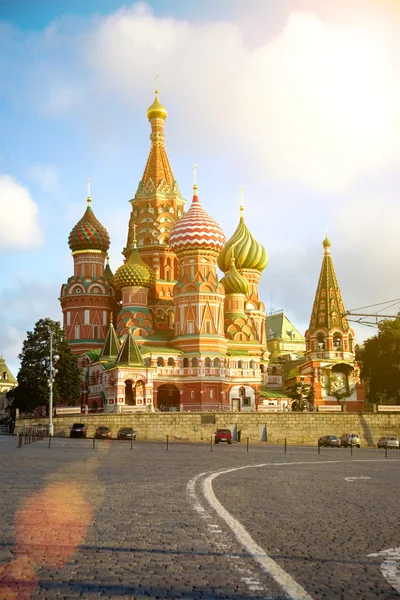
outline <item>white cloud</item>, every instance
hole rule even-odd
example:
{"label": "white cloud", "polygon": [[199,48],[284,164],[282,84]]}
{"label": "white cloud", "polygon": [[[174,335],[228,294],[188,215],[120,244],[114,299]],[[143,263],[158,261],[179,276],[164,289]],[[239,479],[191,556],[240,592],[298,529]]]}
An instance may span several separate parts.
{"label": "white cloud", "polygon": [[37,181],[42,189],[47,192],[53,192],[57,190],[59,185],[59,172],[57,168],[52,165],[42,165],[36,164],[29,169],[28,173],[33,179]]}
{"label": "white cloud", "polygon": [[253,51],[245,46],[239,26],[229,23],[209,23],[198,25],[182,21],[155,17],[144,4],[122,9],[103,20],[86,38],[86,53],[91,69],[98,74],[103,88],[119,90],[137,102],[139,98],[148,101],[148,91],[141,86],[154,73],[161,72],[162,99],[173,98],[174,112],[178,115],[181,132],[193,131],[196,138],[213,134],[217,144],[239,148],[239,152],[268,172],[268,176],[296,180],[311,186],[327,190],[341,190],[363,172],[398,164],[400,152],[400,74],[391,63],[389,49],[384,42],[384,35],[363,26],[339,26],[324,22],[311,13],[293,12],[279,35]]}
{"label": "white cloud", "polygon": [[36,205],[30,194],[29,190],[24,187],[13,178],[7,175],[0,175],[0,211],[1,217],[0,240],[0,250],[23,249],[32,248],[42,245],[43,241],[43,237],[41,229],[38,222],[37,215],[38,210]]}

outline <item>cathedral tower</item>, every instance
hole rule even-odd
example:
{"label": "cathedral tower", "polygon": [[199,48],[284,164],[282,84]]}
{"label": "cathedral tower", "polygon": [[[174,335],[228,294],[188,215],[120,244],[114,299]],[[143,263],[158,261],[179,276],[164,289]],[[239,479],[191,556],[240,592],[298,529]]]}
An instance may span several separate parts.
{"label": "cathedral tower", "polygon": [[102,347],[108,328],[109,323],[117,309],[117,305],[113,285],[113,276],[108,263],[107,254],[110,244],[110,239],[107,231],[96,218],[91,207],[91,198],[89,194],[85,213],[72,230],[69,236],[69,245],[72,252],[74,267],[74,274],[61,289],[60,300],[63,313],[63,325],[69,343],[73,352],[79,354],[88,350]]}
{"label": "cathedral tower", "polygon": [[179,270],[177,283],[174,289],[175,319],[175,335],[173,342],[175,347],[186,352],[207,352],[211,348],[215,352],[225,353],[226,347],[223,325],[224,288],[218,281],[216,270],[218,254],[225,244],[225,237],[221,228],[215,220],[207,214],[200,203],[195,183],[192,203],[188,211],[176,224],[171,234],[170,241],[171,247],[178,257]]}
{"label": "cathedral tower", "polygon": [[[177,259],[170,247],[169,242],[170,233],[178,219],[183,215],[185,201],[182,197],[172,171],[164,143],[164,126],[167,115],[167,110],[159,101],[157,89],[156,96],[152,105],[148,108],[147,115],[151,125],[151,147],[143,175],[134,198],[131,201],[132,207],[128,231],[127,245],[123,252],[126,258],[130,257],[133,238],[136,237],[138,250],[144,262],[152,268],[156,275],[156,280],[149,295],[149,305],[154,315],[155,332],[173,332],[173,312],[172,291],[177,279]],[[134,236],[134,225],[138,226]]]}
{"label": "cathedral tower", "polygon": [[350,328],[347,318],[340,288],[337,279],[331,255],[331,243],[327,236],[323,242],[324,254],[309,327],[305,334],[307,362],[301,368],[301,375],[309,375],[314,387],[315,403],[317,407],[324,404],[336,404],[341,401],[345,402],[348,410],[358,411],[363,409],[364,392],[359,380],[359,370],[355,360],[354,331]]}

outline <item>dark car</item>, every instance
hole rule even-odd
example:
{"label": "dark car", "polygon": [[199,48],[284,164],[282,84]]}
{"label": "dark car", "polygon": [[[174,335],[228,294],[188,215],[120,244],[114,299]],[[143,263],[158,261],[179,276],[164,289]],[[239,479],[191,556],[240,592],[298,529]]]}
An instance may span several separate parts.
{"label": "dark car", "polygon": [[341,439],[334,435],[325,435],[327,436],[323,436],[318,439],[318,446],[333,447],[340,447],[341,445]]}
{"label": "dark car", "polygon": [[81,423],[74,423],[71,428],[70,433],[70,438],[86,438],[87,432],[87,430],[85,424]]}
{"label": "dark car", "polygon": [[112,437],[110,428],[106,426],[101,426],[96,429],[94,437],[98,439],[109,439]]}
{"label": "dark car", "polygon": [[117,435],[117,439],[131,439],[135,441],[136,439],[136,433],[133,428],[129,427],[122,427],[124,428],[120,428]]}
{"label": "dark car", "polygon": [[231,429],[223,429],[221,428],[216,430],[214,441],[215,439],[215,444],[218,444],[220,442],[226,442],[229,444],[233,443],[232,442],[232,434],[230,430]]}

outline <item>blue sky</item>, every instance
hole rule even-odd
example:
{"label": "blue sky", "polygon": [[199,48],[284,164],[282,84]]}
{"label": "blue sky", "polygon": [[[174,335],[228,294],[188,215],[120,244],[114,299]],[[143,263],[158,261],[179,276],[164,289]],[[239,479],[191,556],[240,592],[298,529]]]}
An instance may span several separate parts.
{"label": "blue sky", "polygon": [[[167,152],[182,193],[190,202],[193,163],[199,164],[198,181],[202,205],[220,223],[229,238],[238,223],[239,187],[245,187],[245,219],[254,236],[265,246],[271,259],[261,279],[261,294],[268,309],[284,309],[297,328],[304,331],[308,323],[322,258],[322,243],[326,225],[332,242],[332,254],[347,309],[400,297],[397,279],[400,163],[400,12],[397,1],[261,0],[158,1],[122,4],[114,0],[0,0],[0,209],[3,216],[0,237],[2,276],[0,282],[0,351],[16,374],[23,339],[40,317],[61,318],[58,297],[61,285],[72,272],[72,261],[67,243],[69,232],[85,210],[86,179],[92,177],[93,210],[111,234],[111,265],[114,271],[121,263],[129,216],[129,199],[134,195],[147,158],[150,131],[145,112],[154,95],[154,75],[159,74],[160,99],[170,112],[165,127]],[[356,326],[358,341],[374,333],[373,329]]]}

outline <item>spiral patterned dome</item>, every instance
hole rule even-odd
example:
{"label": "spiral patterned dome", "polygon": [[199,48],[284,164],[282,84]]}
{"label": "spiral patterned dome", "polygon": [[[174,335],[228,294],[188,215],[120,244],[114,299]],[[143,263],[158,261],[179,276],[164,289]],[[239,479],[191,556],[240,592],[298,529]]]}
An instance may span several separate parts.
{"label": "spiral patterned dome", "polygon": [[264,270],[268,263],[268,254],[262,245],[255,240],[249,231],[241,213],[239,224],[233,235],[228,241],[218,257],[218,267],[225,273],[230,269],[231,259],[234,255],[237,269],[252,269],[260,272]]}
{"label": "spiral patterned dome", "polygon": [[203,208],[200,203],[197,193],[197,187],[194,185],[194,194],[191,206],[181,219],[179,219],[172,230],[169,240],[170,247],[177,253],[184,250],[194,248],[201,248],[219,251],[224,247],[226,240],[223,230],[218,224]]}
{"label": "spiral patterned dome", "polygon": [[249,289],[249,283],[247,279],[240,274],[237,270],[235,264],[235,260],[232,256],[230,271],[222,278],[221,282],[225,288],[226,294],[242,294],[246,295]]}
{"label": "spiral patterned dome", "polygon": [[68,243],[72,252],[83,250],[100,250],[106,253],[110,246],[110,238],[107,231],[95,216],[90,206],[91,198],[87,198],[88,205],[84,214],[72,230],[69,236]]}
{"label": "spiral patterned dome", "polygon": [[156,276],[155,271],[142,260],[137,249],[136,244],[134,244],[130,257],[123,265],[118,268],[114,276],[114,286],[120,290],[125,287],[134,286],[141,286],[151,288],[154,284],[156,280]]}
{"label": "spiral patterned dome", "polygon": [[148,108],[147,112],[147,116],[149,120],[150,121],[155,118],[160,118],[164,120],[167,118],[168,113],[166,109],[160,102],[158,98],[158,90],[156,90],[156,97],[152,105]]}

